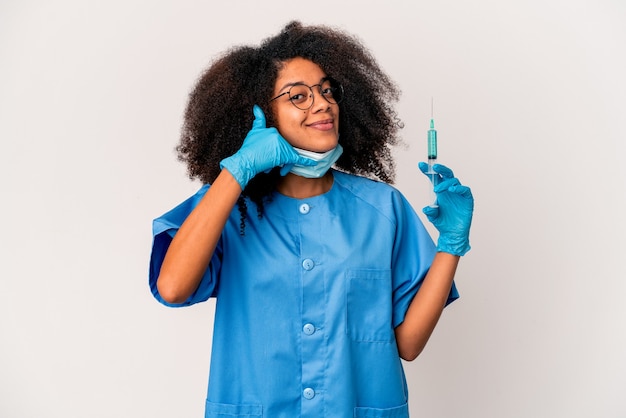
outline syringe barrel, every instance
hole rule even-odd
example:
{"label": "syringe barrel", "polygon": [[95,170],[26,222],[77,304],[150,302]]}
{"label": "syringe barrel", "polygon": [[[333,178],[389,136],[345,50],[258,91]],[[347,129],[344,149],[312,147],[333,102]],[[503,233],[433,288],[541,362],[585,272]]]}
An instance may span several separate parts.
{"label": "syringe barrel", "polygon": [[437,131],[433,129],[429,129],[428,132],[428,159],[436,159],[437,157]]}

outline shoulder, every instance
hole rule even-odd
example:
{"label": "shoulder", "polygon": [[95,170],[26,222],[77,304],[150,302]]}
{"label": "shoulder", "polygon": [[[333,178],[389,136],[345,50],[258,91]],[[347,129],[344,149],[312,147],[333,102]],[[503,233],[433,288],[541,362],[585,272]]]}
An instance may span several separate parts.
{"label": "shoulder", "polygon": [[168,230],[178,229],[180,226],[197,205],[202,198],[206,193],[210,186],[208,184],[204,184],[197,192],[178,204],[173,208],[153,220],[153,229],[155,234]]}
{"label": "shoulder", "polygon": [[334,170],[333,173],[335,183],[341,188],[358,196],[374,201],[381,196],[385,199],[389,196],[402,195],[396,188],[389,184],[361,176],[342,172]]}
{"label": "shoulder", "polygon": [[388,217],[393,218],[397,215],[399,210],[403,211],[411,207],[408,202],[399,190],[389,184],[360,176],[337,171],[333,171],[334,179],[337,188],[340,193],[347,194],[360,201],[362,204],[370,206]]}

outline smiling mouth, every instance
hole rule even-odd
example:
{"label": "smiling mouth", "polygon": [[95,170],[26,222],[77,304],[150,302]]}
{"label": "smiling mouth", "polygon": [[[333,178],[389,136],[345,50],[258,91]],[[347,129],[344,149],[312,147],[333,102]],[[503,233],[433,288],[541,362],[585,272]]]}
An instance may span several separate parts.
{"label": "smiling mouth", "polygon": [[326,130],[327,129],[331,129],[334,125],[334,120],[332,119],[328,119],[326,120],[318,121],[308,125],[310,127]]}

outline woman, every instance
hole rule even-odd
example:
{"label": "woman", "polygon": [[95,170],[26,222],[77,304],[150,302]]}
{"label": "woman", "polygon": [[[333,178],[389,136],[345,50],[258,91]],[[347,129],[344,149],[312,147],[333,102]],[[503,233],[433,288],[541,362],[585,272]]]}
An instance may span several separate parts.
{"label": "woman", "polygon": [[399,192],[390,185],[394,170],[389,148],[396,143],[400,125],[390,104],[398,98],[398,90],[356,38],[328,27],[307,27],[292,21],[280,34],[264,41],[259,47],[240,47],[229,50],[204,73],[191,94],[178,152],[181,160],[187,163],[190,175],[206,183],[197,194],[155,221],[150,283],[156,299],[169,306],[184,306],[217,297],[206,416],[323,417],[408,417],[408,393],[400,359],[413,360],[422,351],[444,307],[458,296],[453,280],[459,257],[468,251],[473,198],[446,167],[436,165],[439,208],[427,208],[426,214],[440,232],[436,248],[413,209]]}

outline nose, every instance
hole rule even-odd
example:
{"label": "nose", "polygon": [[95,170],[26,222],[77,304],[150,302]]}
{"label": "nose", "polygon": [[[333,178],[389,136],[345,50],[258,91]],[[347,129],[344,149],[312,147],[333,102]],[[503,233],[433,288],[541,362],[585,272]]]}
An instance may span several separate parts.
{"label": "nose", "polygon": [[312,101],[311,111],[315,113],[321,111],[326,111],[330,108],[330,104],[322,95],[320,90],[320,86],[315,86],[309,89],[312,91],[310,96]]}

